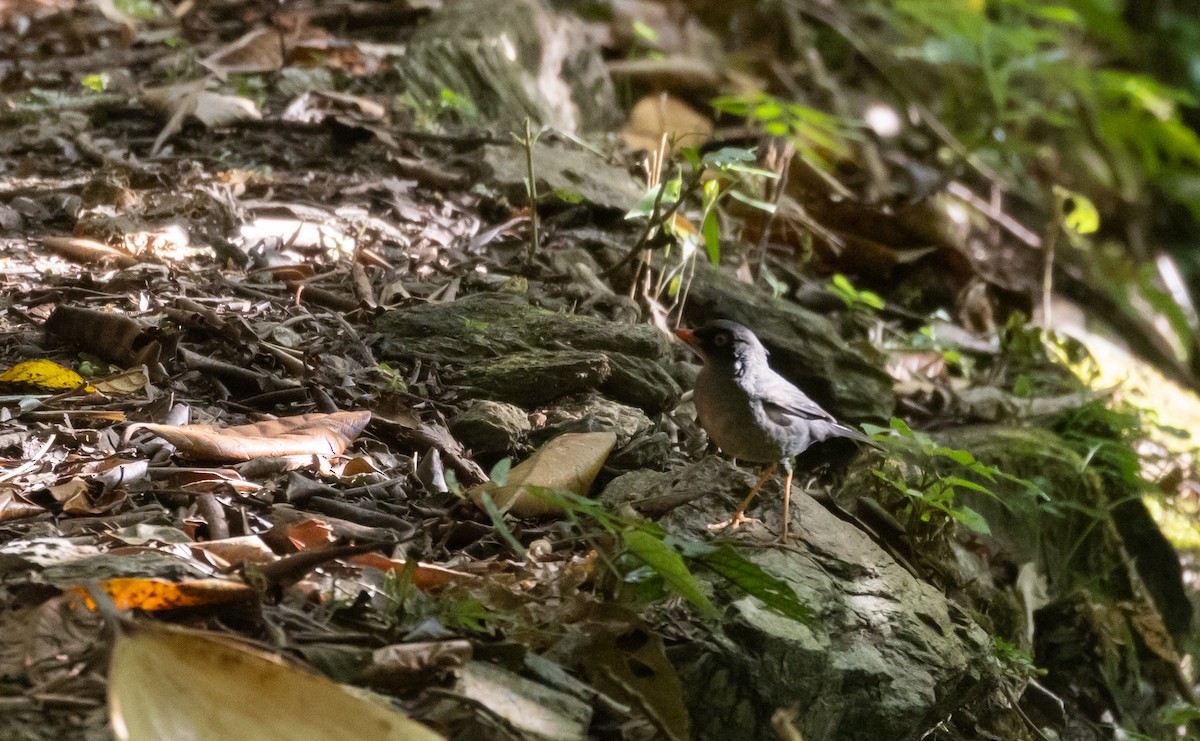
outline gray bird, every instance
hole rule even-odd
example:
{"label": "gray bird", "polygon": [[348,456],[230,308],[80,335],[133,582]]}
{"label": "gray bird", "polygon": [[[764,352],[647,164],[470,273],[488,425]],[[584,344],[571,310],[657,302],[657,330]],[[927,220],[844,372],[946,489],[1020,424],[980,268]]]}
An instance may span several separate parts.
{"label": "gray bird", "polygon": [[704,363],[695,383],[694,402],[701,425],[716,444],[727,454],[739,460],[769,465],[727,524],[735,528],[747,519],[744,512],[763,484],[781,463],[786,471],[784,510],[781,540],[786,540],[789,520],[790,494],[793,473],[791,459],[816,443],[835,438],[847,438],[875,445],[869,437],[838,422],[798,388],[769,367],[767,350],[749,329],[732,321],[717,320],[698,330],[678,330],[675,334],[700,355]]}

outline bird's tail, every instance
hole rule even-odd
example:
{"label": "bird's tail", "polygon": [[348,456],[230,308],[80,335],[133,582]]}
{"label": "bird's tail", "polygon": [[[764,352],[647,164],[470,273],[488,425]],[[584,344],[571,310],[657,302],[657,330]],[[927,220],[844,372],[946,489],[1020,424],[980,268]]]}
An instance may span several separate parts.
{"label": "bird's tail", "polygon": [[869,445],[878,449],[883,448],[877,441],[860,431],[839,423],[834,426],[839,436],[851,439]]}

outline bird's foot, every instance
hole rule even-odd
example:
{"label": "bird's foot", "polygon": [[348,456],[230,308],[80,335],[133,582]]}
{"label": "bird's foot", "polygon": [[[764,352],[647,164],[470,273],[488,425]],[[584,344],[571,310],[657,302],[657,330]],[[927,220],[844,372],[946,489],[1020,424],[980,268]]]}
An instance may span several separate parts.
{"label": "bird's foot", "polygon": [[743,524],[748,524],[763,525],[762,521],[756,518],[748,517],[743,514],[745,513],[738,511],[730,519],[723,521],[709,524],[708,529],[712,532],[720,531],[726,529],[735,530]]}

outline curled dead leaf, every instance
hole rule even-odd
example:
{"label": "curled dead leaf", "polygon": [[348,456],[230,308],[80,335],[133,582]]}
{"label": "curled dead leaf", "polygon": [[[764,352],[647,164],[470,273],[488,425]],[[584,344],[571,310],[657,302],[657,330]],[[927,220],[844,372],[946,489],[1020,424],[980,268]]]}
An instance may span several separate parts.
{"label": "curled dead leaf", "polygon": [[665,135],[674,152],[683,147],[695,147],[703,144],[711,138],[714,126],[711,120],[698,112],[682,101],[666,94],[646,96],[636,103],[630,113],[628,122],[621,134],[631,149],[656,150]]}
{"label": "curled dead leaf", "polygon": [[[478,578],[471,574],[430,564],[418,563],[412,573],[412,582],[415,587],[423,591],[433,591],[452,584],[459,584],[474,581]],[[405,571],[407,562],[402,560],[389,559],[377,553],[367,553],[347,559],[353,564],[398,573]]]}
{"label": "curled dead leaf", "polygon": [[127,435],[137,429],[146,429],[173,444],[184,457],[200,460],[221,461],[248,461],[256,458],[295,455],[310,455],[331,456],[341,454],[362,431],[370,420],[371,412],[363,410],[308,414],[225,428],[196,424],[175,426],[147,423],[138,423],[127,428]]}
{"label": "curled dead leaf", "polygon": [[44,324],[47,331],[107,360],[128,367],[146,364],[153,365],[165,354],[174,352],[174,339],[157,327],[148,326],[130,317],[114,312],[106,312],[59,304]]}

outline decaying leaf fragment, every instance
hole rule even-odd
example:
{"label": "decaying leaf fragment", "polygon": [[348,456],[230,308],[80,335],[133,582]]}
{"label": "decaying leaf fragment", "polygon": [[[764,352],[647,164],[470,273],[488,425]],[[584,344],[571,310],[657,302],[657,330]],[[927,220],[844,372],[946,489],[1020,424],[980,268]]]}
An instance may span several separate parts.
{"label": "decaying leaf fragment", "polygon": [[536,489],[549,489],[572,492],[584,497],[617,441],[613,432],[565,433],[549,441],[524,461],[511,469],[505,483],[488,482],[469,490],[468,494],[477,505],[482,506],[482,494],[487,493],[499,509],[510,511],[518,517],[543,516],[562,514],[561,508],[537,496]]}
{"label": "decaying leaf fragment", "polygon": [[359,741],[436,741],[444,737],[384,705],[361,699],[333,681],[285,664],[279,658],[212,633],[146,624],[119,638],[114,649],[109,678],[110,719],[115,736],[122,741],[159,741],[163,739],[254,739],[258,741],[314,741],[352,739]]}
{"label": "decaying leaf fragment", "polygon": [[314,413],[225,428],[195,424],[177,426],[147,423],[138,423],[129,427],[127,434],[137,429],[146,429],[176,446],[180,454],[190,459],[216,461],[245,461],[260,457],[298,455],[316,455],[329,456],[341,454],[361,432],[370,420],[371,412],[363,410],[328,413]]}
{"label": "decaying leaf fragment", "polygon": [[209,129],[218,129],[240,121],[261,119],[262,115],[254,102],[242,96],[226,95],[206,90],[209,80],[203,79],[197,81],[145,90],[141,99],[148,105],[160,111],[169,119],[152,146],[151,154],[156,156],[168,140],[182,129],[184,121],[188,116],[193,116]]}

